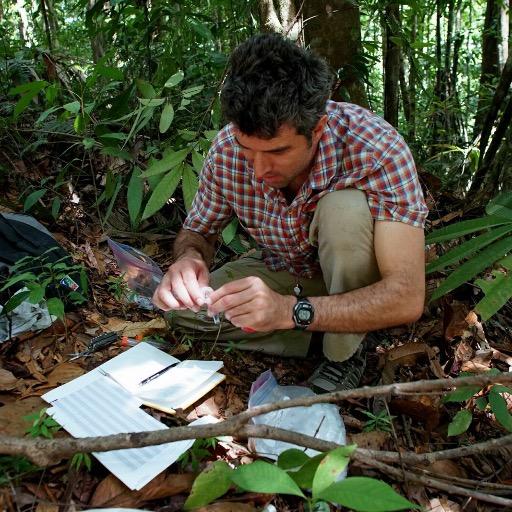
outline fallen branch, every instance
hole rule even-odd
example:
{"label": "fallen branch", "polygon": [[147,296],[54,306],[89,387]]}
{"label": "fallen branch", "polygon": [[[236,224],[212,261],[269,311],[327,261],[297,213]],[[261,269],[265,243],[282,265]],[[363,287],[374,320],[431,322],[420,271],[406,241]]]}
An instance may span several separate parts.
{"label": "fallen branch", "polygon": [[[221,423],[198,426],[175,427],[164,430],[77,439],[29,439],[10,436],[0,436],[0,453],[4,454],[25,456],[40,466],[46,466],[58,458],[69,457],[78,452],[101,452],[111,450],[155,445],[182,440],[215,437],[230,435],[237,437],[245,436],[260,437],[285,441],[321,451],[333,449],[336,445],[319,439],[280,429],[264,426],[247,425],[253,417],[276,410],[299,406],[308,406],[319,403],[336,403],[348,398],[358,398],[426,391],[444,391],[471,385],[486,385],[500,383],[506,384],[512,382],[512,375],[504,374],[496,376],[485,375],[455,379],[424,380],[411,383],[401,383],[372,387],[367,387],[321,395],[304,397],[259,406],[243,412]],[[489,451],[500,446],[511,444],[512,436],[481,443],[486,448],[480,448],[476,445],[426,454],[400,453],[401,460],[410,463],[430,462],[444,458],[452,458],[480,452],[484,450]],[[394,452],[382,452],[366,450],[367,454],[373,458],[389,462],[399,462],[399,455]],[[356,453],[366,453],[357,449]]]}

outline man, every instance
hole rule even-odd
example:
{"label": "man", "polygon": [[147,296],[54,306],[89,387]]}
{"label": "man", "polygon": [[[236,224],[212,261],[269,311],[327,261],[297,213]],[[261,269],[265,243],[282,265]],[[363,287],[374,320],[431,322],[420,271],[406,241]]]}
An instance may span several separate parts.
{"label": "man", "polygon": [[[326,360],[309,381],[317,391],[331,391],[357,385],[364,368],[361,345],[366,332],[416,320],[422,313],[424,297],[424,247],[423,224],[427,213],[411,153],[399,134],[384,120],[356,105],[328,101],[332,79],[324,61],[277,35],[258,35],[241,44],[231,55],[229,70],[220,96],[227,124],[213,142],[201,174],[198,192],[174,247],[175,262],[170,266],[152,300],[164,310],[174,310],[174,325],[188,334],[201,332],[206,339],[245,340],[244,347],[285,355],[306,356],[312,331],[324,332],[323,350]],[[234,215],[263,250],[209,273],[219,232]],[[209,316],[221,313],[225,316],[219,333],[212,321],[195,314],[206,302]],[[204,290],[208,285],[215,289],[206,300]]]}

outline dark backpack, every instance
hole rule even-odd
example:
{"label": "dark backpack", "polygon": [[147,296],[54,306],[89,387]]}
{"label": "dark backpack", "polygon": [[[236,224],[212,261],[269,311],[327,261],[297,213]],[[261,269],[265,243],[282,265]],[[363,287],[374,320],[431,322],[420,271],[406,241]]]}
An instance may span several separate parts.
{"label": "dark backpack", "polygon": [[[69,266],[75,265],[70,256],[58,243],[44,226],[31,216],[20,214],[0,214],[0,288],[4,287],[3,283],[8,276],[13,265],[28,256],[35,259],[28,259],[29,265],[24,271],[29,271],[37,274],[42,260],[44,264],[62,262]],[[0,292],[0,303],[4,304],[16,291],[22,287],[24,283],[20,283]],[[62,283],[53,283],[48,287],[46,297],[57,296],[56,289],[61,284],[69,289],[69,285]],[[75,272],[69,276],[72,283],[80,283],[80,275]],[[34,261],[34,266],[30,266],[30,261]]]}

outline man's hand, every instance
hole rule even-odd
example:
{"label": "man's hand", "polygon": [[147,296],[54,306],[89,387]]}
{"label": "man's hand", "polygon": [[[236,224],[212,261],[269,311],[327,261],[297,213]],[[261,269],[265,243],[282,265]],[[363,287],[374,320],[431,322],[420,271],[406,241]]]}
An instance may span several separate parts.
{"label": "man's hand", "polygon": [[292,318],[292,311],[297,299],[292,296],[283,296],[272,290],[258,277],[248,277],[230,282],[222,286],[211,294],[208,303],[208,313],[211,315],[223,312],[226,319],[236,326],[247,332],[263,332],[281,329],[292,329],[294,325]]}
{"label": "man's hand", "polygon": [[192,256],[184,256],[170,266],[153,296],[153,302],[156,306],[165,311],[191,309],[196,312],[199,311],[200,306],[204,304],[204,295],[202,288],[208,285],[209,273],[207,265],[201,258]]}

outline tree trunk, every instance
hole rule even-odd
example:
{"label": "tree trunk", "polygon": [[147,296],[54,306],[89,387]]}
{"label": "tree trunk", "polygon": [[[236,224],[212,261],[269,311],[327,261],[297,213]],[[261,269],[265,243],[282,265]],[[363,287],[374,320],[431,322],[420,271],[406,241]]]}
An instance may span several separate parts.
{"label": "tree trunk", "polygon": [[51,55],[52,52],[53,54],[53,48],[51,32],[48,13],[47,11],[46,0],[41,0],[40,6],[43,16],[43,20],[45,32],[47,39],[48,49]]}
{"label": "tree trunk", "polygon": [[396,41],[400,33],[400,19],[399,4],[395,3],[388,3],[385,8],[383,24],[384,31],[383,36],[383,47],[385,47],[384,58],[384,118],[392,125],[398,127],[399,88],[400,66],[401,62],[400,51],[400,47]]}
{"label": "tree trunk", "polygon": [[[333,92],[333,99],[338,100],[350,101],[368,108],[368,101],[363,80],[367,70],[362,60],[361,31],[359,6],[351,0],[333,0],[327,3],[323,0],[307,0],[303,2],[304,31],[305,43],[311,47],[314,51],[325,58],[329,64],[337,73],[338,79]],[[301,4],[300,0],[296,2]]]}
{"label": "tree trunk", "polygon": [[501,0],[487,0],[485,17],[482,38],[482,52],[479,97],[476,116],[474,125],[473,138],[477,137],[483,127],[484,120],[486,116],[490,101],[490,96],[489,89],[497,79],[500,71],[499,60],[500,28]]}
{"label": "tree trunk", "polygon": [[17,11],[19,15],[18,28],[19,36],[20,40],[24,45],[28,45],[32,38],[32,29],[30,25],[29,18],[25,5],[24,0],[15,0]]}
{"label": "tree trunk", "polygon": [[[408,79],[409,105],[410,117],[408,121],[408,136],[411,141],[416,138],[416,91],[417,73],[415,57],[415,49],[411,47],[409,57],[409,70]],[[418,25],[418,15],[415,13],[413,17],[411,35],[411,40],[412,42],[416,41]]]}
{"label": "tree trunk", "polygon": [[289,38],[294,41],[300,41],[300,37],[302,29],[301,5],[296,10],[293,0],[259,0],[259,7],[261,20],[261,24],[264,30],[271,32],[275,32]]}
{"label": "tree trunk", "polygon": [[[93,62],[96,64],[105,54],[104,47],[104,39],[102,33],[98,30],[96,30],[93,35],[90,36],[90,41],[91,45]],[[95,5],[97,0],[88,0],[88,10],[91,10]]]}

